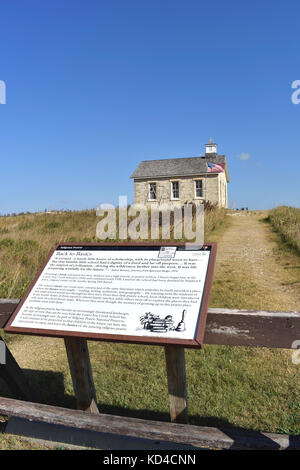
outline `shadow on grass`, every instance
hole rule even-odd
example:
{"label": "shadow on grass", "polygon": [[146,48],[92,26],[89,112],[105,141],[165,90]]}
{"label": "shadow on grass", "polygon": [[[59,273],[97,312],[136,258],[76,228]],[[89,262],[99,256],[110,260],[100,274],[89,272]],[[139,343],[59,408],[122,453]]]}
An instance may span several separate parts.
{"label": "shadow on grass", "polygon": [[[72,409],[76,409],[76,400],[74,395],[66,393],[63,374],[59,372],[41,370],[23,369],[23,371],[28,380],[31,389],[36,393],[39,403],[68,408]],[[99,402],[98,406],[101,413],[125,417],[129,417],[149,420],[169,422],[170,418],[168,413],[145,409],[133,409],[112,405],[108,403]],[[216,427],[225,426],[230,427],[230,422],[226,420],[213,417],[201,417],[196,415],[188,417],[190,424],[200,426],[211,426]],[[20,397],[15,396],[1,377],[0,380],[0,397],[15,398],[20,400]]]}
{"label": "shadow on grass", "polygon": [[[210,416],[189,415],[189,424],[195,426],[208,427],[207,432],[209,436],[213,430],[212,428],[216,428],[224,434],[224,439],[231,438],[234,442],[228,446],[232,449],[265,448],[276,450],[280,448],[280,444],[267,436],[262,432],[234,426],[226,419]],[[24,371],[31,386],[38,395],[40,403],[45,404],[73,409],[76,409],[76,401],[74,396],[65,392],[63,373],[57,372],[26,369]],[[110,415],[135,418],[147,420],[170,422],[169,414],[167,413],[144,409],[139,410],[115,406],[103,403],[98,403],[99,409],[101,413]],[[16,398],[12,394],[2,379],[0,379],[0,397]],[[289,448],[295,448],[300,449],[300,436],[289,436]],[[0,432],[4,432],[5,423],[0,423]]]}
{"label": "shadow on grass", "polygon": [[[76,408],[76,401],[74,396],[65,393],[65,388],[63,374],[58,372],[26,369],[22,369],[32,390],[37,396],[39,403],[65,407],[68,408]],[[13,394],[4,380],[0,376],[0,397],[22,399],[22,398]]]}

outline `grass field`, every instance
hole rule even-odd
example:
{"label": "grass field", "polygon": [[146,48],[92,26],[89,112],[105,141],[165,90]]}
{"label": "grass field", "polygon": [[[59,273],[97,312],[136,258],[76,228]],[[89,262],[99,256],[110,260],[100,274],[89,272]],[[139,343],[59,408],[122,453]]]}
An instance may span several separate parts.
{"label": "grass field", "polygon": [[[231,426],[262,431],[298,434],[300,430],[299,418],[300,408],[299,368],[292,364],[290,351],[259,348],[230,347],[205,345],[201,351],[186,350],[186,358],[190,424],[227,427]],[[106,413],[162,420],[169,420],[167,384],[163,349],[159,347],[92,342],[88,342],[100,411]],[[77,213],[50,215],[27,215],[0,219],[0,256],[1,274],[0,297],[21,297],[53,243],[60,241],[93,241],[97,218],[91,210]],[[59,339],[10,335],[9,344],[14,355],[27,375],[31,383],[39,393],[41,402],[75,408],[74,394],[63,341]],[[234,269],[232,263],[217,262],[210,306],[261,309],[264,291],[259,284],[259,280],[248,277],[247,270]],[[219,241],[221,248],[224,235],[231,229],[232,217],[214,213],[207,217],[206,241]],[[293,249],[284,252],[285,261],[295,265],[300,262],[298,256]],[[271,238],[276,245],[275,260],[281,257],[281,237],[274,233]],[[281,305],[270,296],[267,309],[280,309]],[[0,395],[11,396],[5,385],[0,381]],[[0,448],[6,448],[4,436],[0,442]],[[260,218],[265,218],[267,214],[261,214]],[[268,230],[266,237],[271,236]]]}
{"label": "grass field", "polygon": [[[18,298],[22,297],[53,245],[60,242],[92,242],[99,241],[96,237],[96,226],[100,219],[93,210],[74,212],[66,212],[58,214],[30,214],[5,217],[0,217],[0,298]],[[208,210],[205,215],[205,231],[207,238],[213,230],[218,228],[225,221],[225,210]],[[171,228],[171,239],[173,234]]]}
{"label": "grass field", "polygon": [[268,219],[274,228],[281,236],[286,243],[300,252],[300,208],[291,207],[287,206],[279,206],[269,212]]}

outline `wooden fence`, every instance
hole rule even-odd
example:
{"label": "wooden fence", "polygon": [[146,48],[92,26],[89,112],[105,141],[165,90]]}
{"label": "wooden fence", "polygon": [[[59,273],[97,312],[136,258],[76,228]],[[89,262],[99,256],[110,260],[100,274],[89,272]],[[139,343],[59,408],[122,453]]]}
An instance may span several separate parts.
{"label": "wooden fence", "polygon": [[[253,311],[232,309],[218,308],[209,308],[208,311],[204,343],[209,344],[239,346],[253,346],[273,348],[291,348],[293,341],[300,340],[300,312],[285,312]],[[20,300],[14,300],[0,299],[0,329],[4,325],[15,309]]]}
{"label": "wooden fence", "polygon": [[[228,435],[219,429],[177,424],[186,422],[186,388],[182,386],[183,381],[177,379],[186,371],[182,370],[176,371],[177,376],[172,378],[172,357],[176,354],[176,362],[184,364],[184,348],[166,347],[166,353],[169,388],[171,419],[172,423],[165,423],[97,414],[87,347],[85,340],[77,340],[77,343],[68,344],[65,340],[78,408],[92,413],[32,403],[34,395],[21,370],[7,347],[5,364],[0,364],[0,375],[17,395],[28,402],[4,398],[0,398],[0,413],[86,429],[158,440],[165,440],[199,447],[203,446],[229,448],[300,448],[300,437],[255,433],[245,435],[237,434],[233,438],[231,430]],[[283,312],[253,311],[219,308],[209,308],[204,343],[219,345],[260,347],[292,349],[296,341],[300,339],[300,312]],[[0,304],[0,329],[4,326],[18,304],[18,300],[1,299]],[[78,385],[84,383],[88,384],[83,387]]]}

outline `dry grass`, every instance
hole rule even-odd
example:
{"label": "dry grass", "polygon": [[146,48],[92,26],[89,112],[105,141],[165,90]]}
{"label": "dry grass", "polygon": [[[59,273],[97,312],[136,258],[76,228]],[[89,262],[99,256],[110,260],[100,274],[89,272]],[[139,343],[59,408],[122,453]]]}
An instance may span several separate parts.
{"label": "dry grass", "polygon": [[[30,214],[5,217],[0,217],[0,298],[18,298],[22,297],[53,245],[62,242],[92,242],[99,241],[96,236],[96,227],[101,218],[97,216],[94,210],[86,210],[88,211],[68,212],[57,214]],[[205,215],[205,229],[206,237],[225,221],[225,211],[216,209],[207,211]],[[171,240],[173,237],[173,227],[171,227]]]}
{"label": "dry grass", "polygon": [[284,241],[290,246],[294,248],[300,252],[300,208],[291,207],[287,206],[280,206],[270,211],[268,218],[273,227],[281,236]]}
{"label": "dry grass", "polygon": [[300,283],[299,256],[295,250],[282,243],[280,236],[272,231],[270,224],[266,223],[267,212],[259,211],[231,218],[231,225],[229,230],[225,232],[218,242],[218,248],[217,263],[214,276],[214,287],[210,306],[256,310],[287,311],[299,310],[300,300]]}
{"label": "dry grass", "polygon": [[[227,427],[231,426],[266,431],[298,434],[300,430],[299,418],[300,404],[299,368],[291,362],[291,351],[205,345],[201,351],[186,350],[186,359],[190,420],[191,424]],[[211,232],[206,229],[207,241],[218,241],[218,257],[210,306],[279,310],[287,308],[284,292],[286,287],[287,298],[293,296],[295,286],[283,286],[290,279],[288,266],[273,268],[281,263],[280,238],[271,232],[269,225],[261,221],[266,214],[255,213],[239,217],[228,217],[220,213],[217,222],[210,221],[215,230]],[[168,420],[168,397],[163,348],[157,347],[97,342],[89,342],[89,349],[100,410],[105,413],[151,419]],[[14,241],[13,250],[4,245],[0,250],[0,259],[6,263],[6,256],[16,256],[16,262],[21,266],[19,271],[15,270],[16,282],[10,285],[12,296],[20,296],[25,288],[19,283],[26,273],[34,273],[53,244],[60,240],[92,238],[98,220],[93,212],[70,214],[66,217],[57,215],[29,216],[19,216],[0,221],[10,232],[0,235],[0,241],[9,238]],[[9,335],[17,339],[10,344],[11,350],[32,384],[39,393],[41,402],[75,408],[74,394],[64,346],[62,339]],[[293,251],[284,252],[283,259],[291,266],[299,265],[299,259]],[[22,256],[33,261],[30,269],[21,263]],[[0,393],[8,396],[9,392],[0,380]],[[264,283],[264,278],[269,279],[272,273],[272,287]],[[27,239],[36,243],[35,248],[29,247]],[[25,229],[21,224],[31,222],[35,223]],[[266,257],[261,250],[263,246],[266,250]],[[242,249],[247,242],[249,250]],[[8,280],[9,271],[6,265]]]}

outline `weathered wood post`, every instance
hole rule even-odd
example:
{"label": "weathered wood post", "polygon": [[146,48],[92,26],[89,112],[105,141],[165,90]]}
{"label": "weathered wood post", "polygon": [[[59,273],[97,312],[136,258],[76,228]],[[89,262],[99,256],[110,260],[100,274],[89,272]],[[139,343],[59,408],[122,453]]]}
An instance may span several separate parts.
{"label": "weathered wood post", "polygon": [[188,423],[187,389],[184,347],[169,345],[165,347],[165,353],[167,374],[170,409],[170,414],[171,422],[186,424]]}
{"label": "weathered wood post", "polygon": [[69,337],[65,337],[64,340],[72,379],[77,405],[77,409],[93,413],[100,413],[97,405],[96,394],[93,378],[89,354],[87,341],[83,339]]}

